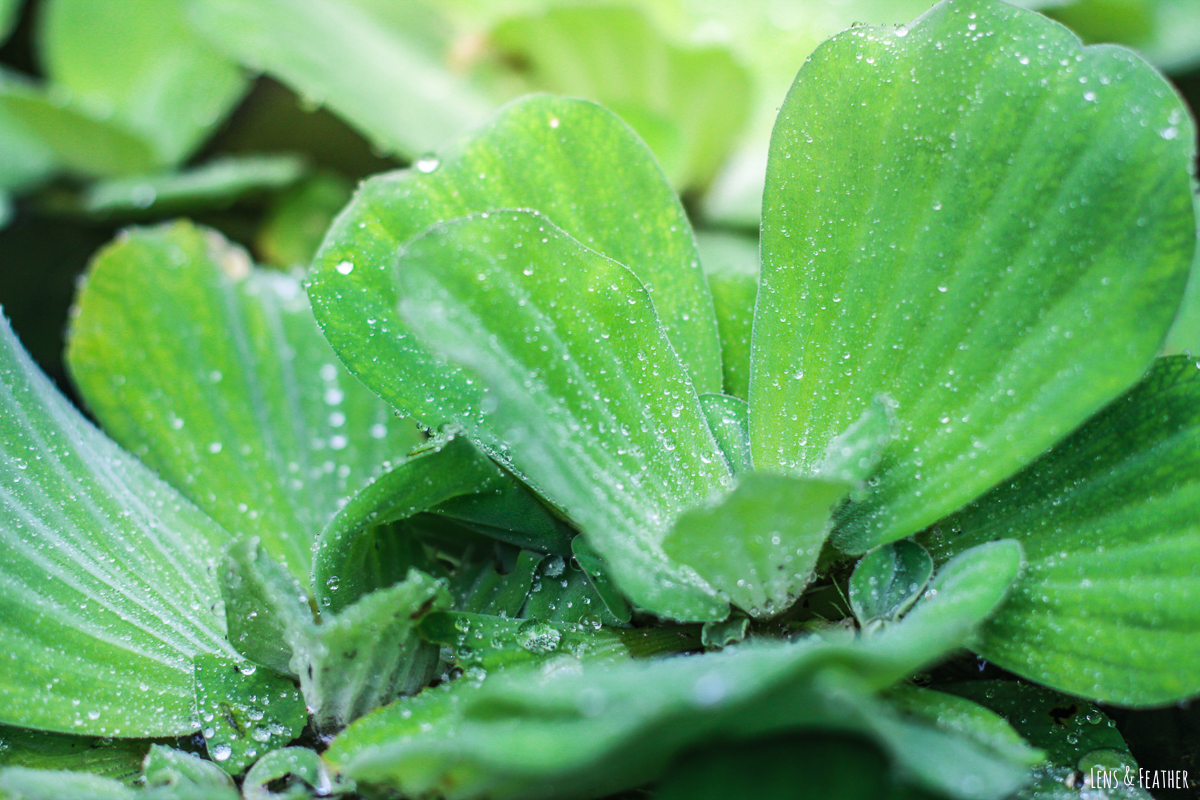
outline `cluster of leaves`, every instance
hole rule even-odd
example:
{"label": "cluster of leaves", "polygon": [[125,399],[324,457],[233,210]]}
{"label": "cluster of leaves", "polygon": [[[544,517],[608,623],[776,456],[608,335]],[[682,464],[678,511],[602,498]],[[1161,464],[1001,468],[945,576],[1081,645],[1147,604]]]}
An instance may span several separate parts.
{"label": "cluster of leaves", "polygon": [[[1197,248],[1193,122],[1168,83],[1129,50],[1083,46],[1060,25],[994,0],[947,0],[909,26],[856,27],[822,44],[797,76],[775,122],[762,199],[762,273],[721,263],[721,240],[701,251],[675,188],[707,186],[727,150],[737,119],[673,91],[661,109],[634,64],[616,101],[664,162],[614,113],[586,101],[537,96],[514,102],[457,143],[363,184],[327,232],[308,272],[264,269],[216,232],[185,221],[127,231],[95,258],[75,305],[67,357],[75,385],[105,432],[87,422],[34,367],[6,324],[0,337],[0,637],[9,655],[0,674],[0,792],[16,797],[215,798],[290,796],[600,797],[651,785],[662,799],[781,794],[798,783],[834,797],[927,796],[980,800],[1075,795],[1093,769],[1134,766],[1125,743],[1095,702],[1146,707],[1200,694],[1200,365],[1187,356],[1158,357],[1179,314]],[[189,23],[220,32],[221,45],[335,106],[378,141],[413,156],[473,119],[478,106],[413,95],[463,91],[371,19],[393,13],[385,3],[191,1]],[[230,80],[160,128],[161,99],[143,83],[55,97],[86,71],[63,54],[46,89],[6,82],[1,106],[50,155],[45,167],[109,176],[177,165],[242,91],[242,74],[180,21],[180,5],[160,3],[147,28],[190,37],[169,80],[212,69]],[[242,162],[91,185],[87,203],[148,207],[261,186]],[[596,55],[571,37],[602,19],[622,41],[641,41],[642,17],[575,10],[507,20],[494,33],[537,69],[539,48],[566,47],[593,76]],[[657,42],[644,48],[680,86],[740,85],[721,62]],[[934,669],[964,647],[1027,680],[964,680]],[[369,58],[425,77],[364,92],[343,90]],[[337,63],[289,48],[307,25],[340,43]],[[49,4],[47,43],[76,28],[72,3]],[[419,133],[388,116],[399,106],[434,109]],[[296,179],[297,162],[258,162],[281,185]],[[501,88],[511,76],[484,70],[471,80]]]}

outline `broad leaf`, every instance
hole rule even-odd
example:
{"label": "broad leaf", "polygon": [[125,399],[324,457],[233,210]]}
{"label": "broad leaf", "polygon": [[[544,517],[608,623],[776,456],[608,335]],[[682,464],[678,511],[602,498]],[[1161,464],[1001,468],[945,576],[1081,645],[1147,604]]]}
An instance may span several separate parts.
{"label": "broad leaf", "polygon": [[696,392],[657,317],[649,295],[629,269],[581,245],[540,215],[527,212],[496,212],[442,225],[408,245],[394,274],[403,289],[398,310],[419,341],[448,359],[453,367],[428,372],[417,387],[440,412],[575,521],[610,568],[615,582],[634,602],[660,615],[682,620],[720,619],[727,606],[693,570],[664,554],[662,543],[668,527],[683,509],[729,484],[730,471],[712,436]]}
{"label": "broad leaf", "polygon": [[852,553],[911,534],[964,505],[1027,463],[1137,381],[1162,343],[1182,294],[1196,242],[1190,175],[1196,138],[1192,121],[1169,85],[1133,53],[1110,47],[1082,48],[1067,31],[1039,16],[992,0],[945,0],[910,27],[854,28],[821,46],[803,68],[778,117],[764,198],[763,271],[754,329],[751,430],[756,467],[811,472],[829,444],[881,392],[897,403],[898,437],[885,449],[872,492],[842,512],[834,542]]}
{"label": "broad leaf", "polygon": [[1141,384],[1009,482],[920,538],[937,559],[998,536],[1022,541],[1029,564],[1010,600],[985,627],[977,652],[1001,666],[1056,689],[1102,701],[1130,705],[1160,704],[1200,693],[1200,676],[1193,667],[1200,644],[1200,433],[1200,369],[1191,359],[1176,357],[1160,360]]}
{"label": "broad leaf", "polygon": [[209,757],[232,776],[240,774],[261,755],[287,744],[301,733],[307,720],[305,704],[292,681],[284,676],[241,659],[202,654],[196,658],[195,706],[199,713]]}
{"label": "broad leaf", "polygon": [[0,673],[0,720],[8,724],[95,736],[176,736],[199,728],[192,697],[194,655],[228,652],[214,567],[229,534],[89,424],[34,367],[5,322],[0,331],[0,564],[0,639],[7,655]]}
{"label": "broad leaf", "polygon": [[[271,73],[313,103],[324,103],[368,137],[379,148],[412,158],[441,144],[482,120],[489,104],[445,63],[440,41],[423,40],[421,27],[400,23],[395,9],[375,8],[370,3],[341,0],[185,0],[193,21],[211,38],[211,42],[250,66]],[[418,3],[399,3],[400,11],[416,12]]]}
{"label": "broad leaf", "polygon": [[20,767],[45,770],[87,772],[132,784],[141,777],[143,761],[152,745],[143,740],[129,740],[70,735],[3,726],[0,730],[0,767]]}
{"label": "broad leaf", "polygon": [[312,566],[312,545],[343,500],[383,470],[385,461],[405,455],[420,435],[345,371],[316,328],[298,276],[254,269],[245,253],[212,232],[183,223],[129,232],[95,258],[77,302],[67,356],[73,376],[89,406],[115,439],[143,459],[232,532],[261,536],[263,546],[306,583]]}
{"label": "broad leaf", "polygon": [[36,138],[41,151],[51,153],[57,167],[85,176],[110,176],[151,172],[163,165],[150,142],[130,131],[97,117],[71,99],[71,95],[57,86],[43,90],[15,73],[0,72],[0,110],[18,131]]}
{"label": "broad leaf", "polygon": [[510,18],[492,32],[492,42],[528,68],[528,77],[536,87],[553,93],[593,100],[613,110],[633,128],[655,154],[674,186],[682,189],[705,187],[727,154],[746,120],[751,92],[749,79],[743,67],[723,47],[683,48],[670,43],[639,10],[608,6],[552,8],[542,15]]}
{"label": "broad leaf", "polygon": [[1028,744],[1006,718],[995,711],[964,696],[907,685],[903,685],[887,693],[888,700],[904,713],[914,715],[933,722],[938,728],[973,740],[984,748],[994,752],[1017,764],[1030,767],[1040,764],[1046,756],[1045,752]]}
{"label": "broad leaf", "polygon": [[[401,288],[394,260],[402,247],[436,223],[502,208],[535,209],[583,245],[628,267],[651,294],[657,314],[699,392],[717,392],[721,385],[719,343],[709,290],[700,269],[690,226],[682,207],[645,146],[611,112],[582,101],[535,97],[513,103],[481,130],[452,149],[418,161],[414,170],[379,176],[365,183],[345,213],[336,221],[316,259],[310,290],[314,311],[331,344],[356,375],[394,405],[434,428],[446,419],[442,406],[428,399],[425,385],[435,375],[464,401],[476,394],[459,373],[442,374],[425,349],[415,342],[396,310]],[[575,268],[568,263],[562,277],[567,281]]]}
{"label": "broad leaf", "polygon": [[163,786],[234,788],[234,783],[229,774],[213,763],[198,756],[161,745],[153,745],[145,756],[142,777],[145,786],[151,788]]}
{"label": "broad leaf", "polygon": [[731,492],[708,505],[690,508],[677,518],[662,542],[663,551],[673,560],[688,565],[733,604],[756,618],[768,618],[781,613],[793,604],[813,578],[817,559],[831,527],[830,517],[835,504],[851,489],[845,482],[758,473],[742,476]]}
{"label": "broad leaf", "polygon": [[[884,743],[914,736],[913,729],[863,693],[882,689],[966,642],[971,629],[1000,602],[1015,572],[1017,547],[1010,542],[983,547],[944,569],[931,592],[904,621],[874,637],[857,641],[847,633],[811,637],[796,643],[749,644],[705,656],[622,662],[601,667],[569,660],[528,668],[511,667],[476,684],[469,679],[401,701],[365,718],[342,734],[325,754],[330,763],[357,781],[390,786],[407,794],[444,793],[449,797],[543,797],[550,786],[562,797],[595,797],[652,780],[682,751],[715,736],[742,738],[805,728],[860,731]],[[896,748],[921,775],[944,791],[963,779],[956,765],[966,761],[963,749],[944,747],[952,738],[926,728],[923,747]],[[972,766],[985,765],[994,782],[975,780],[975,797],[1003,796],[1020,782],[1023,772],[984,756]],[[929,746],[941,745],[956,758],[927,765]]]}
{"label": "broad leaf", "polygon": [[83,198],[83,208],[94,213],[139,211],[148,210],[162,214],[181,208],[192,209],[228,205],[240,196],[249,192],[278,189],[295,182],[303,172],[305,163],[297,157],[288,155],[249,155],[223,157],[183,171],[112,179],[95,184],[86,191]]}
{"label": "broad leaf", "polygon": [[215,128],[244,92],[246,80],[237,66],[208,45],[190,27],[180,0],[50,0],[40,8],[38,33],[39,53],[49,81],[68,90],[84,108],[89,108],[153,142],[158,160],[164,164],[176,164],[190,155]]}

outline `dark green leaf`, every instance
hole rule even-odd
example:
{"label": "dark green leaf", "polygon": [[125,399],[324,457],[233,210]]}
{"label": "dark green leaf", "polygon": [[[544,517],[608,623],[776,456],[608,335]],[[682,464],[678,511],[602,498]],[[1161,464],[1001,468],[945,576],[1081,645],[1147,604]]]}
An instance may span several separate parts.
{"label": "dark green leaf", "polygon": [[1082,48],[1069,32],[1039,16],[993,0],[946,0],[909,27],[855,28],[822,45],[803,68],[778,117],[764,201],[762,286],[755,317],[751,419],[755,466],[761,469],[814,470],[831,442],[882,391],[897,402],[898,435],[884,451],[874,490],[842,513],[834,543],[856,553],[915,532],[968,502],[1013,473],[1138,381],[1161,344],[1181,298],[1196,242],[1190,174],[1195,144],[1194,125],[1171,87],[1133,53],[1110,47]]}
{"label": "dark green leaf", "polygon": [[229,535],[86,421],[35,368],[5,322],[0,330],[0,566],[0,637],[6,656],[0,674],[0,719],[5,723],[94,736],[174,736],[192,732],[199,726],[192,698],[192,658],[201,653],[234,653],[226,642],[214,566]]}
{"label": "dark green leaf", "polygon": [[848,493],[850,485],[839,481],[751,472],[739,478],[734,490],[709,505],[690,508],[680,515],[662,541],[662,549],[670,559],[689,566],[733,604],[756,618],[770,618],[788,609],[814,577],[817,558],[829,532],[832,507]]}
{"label": "dark green leaf", "polygon": [[84,108],[94,109],[95,116],[115,122],[153,143],[159,163],[176,164],[191,154],[223,118],[244,92],[246,81],[238,67],[210,47],[190,28],[182,3],[157,0],[49,0],[39,7],[38,43],[40,59],[51,82],[65,89]]}
{"label": "dark green leaf", "polygon": [[908,611],[921,595],[933,574],[933,560],[925,548],[909,540],[901,540],[869,551],[858,563],[849,581],[849,602],[861,626],[865,627],[876,621],[893,621]]}
{"label": "dark green leaf", "polygon": [[413,425],[394,418],[392,410],[347,373],[317,330],[298,276],[254,269],[246,253],[212,232],[183,223],[131,231],[98,255],[78,298],[67,357],[74,378],[89,405],[114,438],[139,456],[231,531],[261,537],[264,547],[307,585],[315,539],[346,498],[385,469],[384,462],[404,455],[420,438]]}
{"label": "dark green leaf", "polygon": [[[282,780],[288,780],[288,786],[303,782],[319,797],[326,797],[335,794],[341,794],[347,787],[333,780],[316,750],[299,747],[289,747],[273,751],[262,758],[251,767],[243,782],[243,795],[246,800],[271,800],[288,794],[271,790],[271,785]],[[309,797],[307,792],[300,797]]]}
{"label": "dark green leaf", "polygon": [[583,536],[576,536],[572,541],[573,557],[587,576],[610,614],[622,624],[630,621],[632,612],[628,602],[612,582],[607,566],[599,555]]}
{"label": "dark green leaf", "polygon": [[[483,680],[469,679],[401,701],[360,721],[336,739],[325,757],[339,770],[361,782],[391,786],[409,794],[442,793],[449,797],[596,797],[654,779],[678,753],[717,735],[734,739],[796,729],[861,730],[881,742],[895,743],[892,752],[925,783],[965,797],[999,797],[1017,787],[1024,772],[963,739],[905,722],[862,692],[881,690],[965,643],[972,628],[1000,603],[1017,567],[1018,546],[1010,542],[981,547],[942,571],[928,595],[904,620],[872,637],[858,640],[843,630],[793,643],[748,644],[703,656],[596,664],[568,659],[522,668],[514,665]],[[447,615],[430,617],[426,625],[443,624],[449,637],[489,643],[488,635],[474,638],[475,619]],[[937,750],[949,757],[930,762],[929,753]],[[559,630],[558,650],[568,634]],[[455,619],[467,622],[464,628],[448,623]]]}
{"label": "dark green leaf", "polygon": [[0,728],[0,767],[24,767],[33,769],[87,772],[131,784],[141,776],[143,760],[151,746],[145,740],[128,740],[68,735],[4,726]]}
{"label": "dark green leaf", "polygon": [[1045,752],[1029,745],[1001,714],[962,696],[904,684],[888,693],[888,700],[905,713],[915,715],[933,723],[938,729],[974,740],[979,745],[1014,763],[1027,767],[1038,765],[1045,759]]}
{"label": "dark green leaf", "polygon": [[501,575],[496,568],[496,560],[492,558],[479,558],[472,560],[465,560],[451,576],[449,588],[454,600],[453,608],[458,611],[514,618],[518,617],[528,598],[533,585],[536,570],[546,558],[543,554],[525,550],[518,555],[516,563],[511,570]]}
{"label": "dark green leaf", "polygon": [[472,217],[442,225],[409,244],[393,277],[404,287],[398,310],[421,342],[450,360],[455,368],[429,366],[418,389],[469,436],[575,521],[608,565],[616,585],[636,603],[663,616],[683,620],[720,619],[727,606],[695,571],[663,554],[662,539],[677,513],[731,482],[728,466],[713,438],[693,386],[659,322],[649,295],[630,271],[577,242],[538,214],[510,211]]}
{"label": "dark green leaf", "polygon": [[[438,156],[420,159],[413,170],[380,176],[365,183],[346,212],[336,221],[316,260],[310,293],[318,320],[336,351],[362,380],[398,407],[434,427],[447,419],[443,405],[428,399],[425,384],[441,371],[424,348],[414,341],[396,310],[400,287],[394,261],[402,247],[436,223],[502,208],[539,209],[552,223],[589,248],[630,268],[652,296],[657,315],[700,392],[717,392],[721,385],[719,343],[709,290],[701,270],[687,216],[645,146],[611,112],[582,101],[535,97],[512,103],[477,134]],[[459,373],[438,376],[463,403],[476,394]],[[562,268],[564,280],[574,272],[574,261]]]}
{"label": "dark green leaf", "polygon": [[615,626],[628,621],[615,618],[608,610],[592,579],[582,570],[560,556],[550,556],[541,563],[520,616],[555,623],[578,623],[597,627],[601,625]]}
{"label": "dark green leaf", "polygon": [[289,743],[301,733],[307,720],[305,704],[291,680],[270,670],[240,659],[202,654],[195,659],[196,674],[195,703],[202,722],[202,731],[209,755],[214,762],[232,775],[239,775],[259,756]]}
{"label": "dark green leaf", "polygon": [[286,268],[301,266],[307,268],[335,217],[352,197],[352,186],[348,180],[336,173],[320,171],[275,198],[266,218],[256,234],[255,249],[267,263]]}
{"label": "dark green leaf", "polygon": [[1009,482],[920,538],[938,560],[975,543],[1008,536],[1021,540],[1030,563],[1008,603],[984,629],[978,652],[1001,666],[1052,687],[1078,695],[1126,705],[1160,704],[1200,693],[1200,676],[1192,666],[1200,645],[1200,490],[1200,370],[1190,358],[1161,359],[1138,386]]}

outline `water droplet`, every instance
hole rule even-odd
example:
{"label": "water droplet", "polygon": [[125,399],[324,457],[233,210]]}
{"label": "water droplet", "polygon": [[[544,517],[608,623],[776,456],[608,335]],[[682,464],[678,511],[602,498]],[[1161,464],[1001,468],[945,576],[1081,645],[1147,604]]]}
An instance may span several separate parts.
{"label": "water droplet", "polygon": [[221,743],[214,746],[210,751],[210,753],[213,759],[218,762],[223,762],[229,759],[232,754],[232,749],[230,745],[226,743]]}
{"label": "water droplet", "polygon": [[561,639],[561,632],[547,624],[534,620],[529,620],[521,625],[517,633],[517,642],[524,649],[535,654],[546,654],[556,650]]}
{"label": "water droplet", "polygon": [[440,165],[440,160],[435,154],[427,154],[420,157],[415,163],[415,167],[420,173],[428,174],[437,170]]}
{"label": "water droplet", "polygon": [[221,452],[223,448],[223,444],[220,442],[213,442],[208,445],[208,451],[212,454],[217,454]]}
{"label": "water droplet", "polygon": [[354,264],[349,261],[341,261],[335,266],[335,270],[342,275],[348,275],[354,270]]}

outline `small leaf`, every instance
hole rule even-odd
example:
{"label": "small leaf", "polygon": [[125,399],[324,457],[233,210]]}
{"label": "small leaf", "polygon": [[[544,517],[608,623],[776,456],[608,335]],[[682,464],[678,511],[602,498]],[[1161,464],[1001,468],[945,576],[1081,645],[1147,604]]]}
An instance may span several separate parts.
{"label": "small leaf", "polygon": [[409,244],[395,273],[404,290],[398,309],[417,339],[452,363],[423,376],[423,393],[468,436],[575,521],[607,564],[618,587],[634,602],[662,616],[684,621],[724,618],[726,605],[703,579],[665,554],[661,544],[668,525],[681,509],[710,495],[730,481],[729,469],[712,436],[697,395],[643,287],[629,270],[583,246],[537,214],[513,211],[467,218],[442,225]]}
{"label": "small leaf", "polygon": [[0,720],[8,724],[84,735],[141,737],[185,735],[198,728],[193,700],[193,657],[202,653],[234,654],[226,641],[215,564],[230,535],[96,429],[37,371],[5,322],[0,327],[0,554],[0,637],[6,655],[0,673]]}
{"label": "small leaf", "polygon": [[758,619],[773,617],[790,607],[814,576],[815,563],[831,527],[831,513],[835,503],[844,497],[850,486],[841,482],[752,472],[741,477],[733,491],[711,505],[694,507],[682,513],[664,538],[662,548],[669,558],[690,567],[736,606]]}
{"label": "small leaf", "polygon": [[454,610],[512,618],[518,618],[529,596],[537,569],[546,559],[545,555],[526,550],[521,550],[512,569],[503,574],[497,572],[495,558],[464,559],[457,570],[450,577],[449,584]]}
{"label": "small leaf", "polygon": [[202,654],[196,658],[195,702],[202,722],[202,730],[210,758],[231,775],[239,775],[261,755],[287,744],[301,734],[307,720],[305,705],[292,681],[270,670],[240,659]]}
{"label": "small leaf", "polygon": [[894,621],[908,611],[924,591],[933,573],[933,560],[926,549],[909,540],[901,540],[869,551],[859,562],[850,578],[848,596],[855,616],[863,628],[876,621]]}
{"label": "small leaf", "polygon": [[1196,245],[1191,172],[1195,149],[1195,126],[1167,82],[1135,54],[1113,47],[1082,48],[1069,32],[1039,15],[993,0],[946,0],[909,27],[854,28],[821,45],[802,69],[777,118],[763,206],[763,271],[754,331],[751,430],[755,467],[812,472],[825,456],[827,446],[883,391],[896,402],[897,435],[884,450],[872,491],[842,511],[832,541],[852,554],[914,533],[966,504],[1014,473],[1133,385],[1150,365],[1176,313]]}
{"label": "small leaf", "polygon": [[718,622],[708,622],[703,625],[701,636],[701,642],[707,650],[721,649],[744,640],[749,632],[750,620],[747,616],[734,613],[726,620]]}
{"label": "small leaf", "polygon": [[227,206],[242,195],[256,191],[279,189],[295,182],[304,172],[304,162],[297,157],[286,155],[245,155],[222,157],[188,169],[174,172],[116,178],[96,183],[86,190],[82,202],[84,209],[93,213],[152,211],[157,214],[165,214],[178,209],[191,210]]}
{"label": "small leaf", "polygon": [[270,785],[286,780],[289,788],[297,783],[303,783],[318,797],[325,797],[335,794],[340,794],[348,788],[333,780],[317,752],[304,747],[289,747],[272,751],[255,763],[248,772],[243,782],[243,795],[246,800],[271,800],[275,798],[292,796],[286,789],[282,792],[272,791]]}
{"label": "small leaf", "polygon": [[527,601],[519,616],[554,623],[569,623],[590,625],[594,627],[619,625],[623,622],[610,614],[594,583],[584,571],[560,556],[550,556],[541,562],[530,590]]}
{"label": "small leaf", "polygon": [[583,536],[576,536],[572,541],[573,556],[587,576],[597,594],[604,603],[609,614],[621,623],[628,623],[631,619],[632,611],[627,601],[614,584],[609,574],[607,565],[599,555]]}
{"label": "small leaf", "polygon": [[903,712],[916,715],[932,722],[938,729],[966,737],[1014,763],[1029,767],[1039,765],[1045,757],[1045,752],[1029,745],[1004,717],[986,707],[962,696],[903,684],[887,694],[888,699]]}
{"label": "small leaf", "polygon": [[752,470],[749,435],[748,405],[740,398],[727,395],[709,394],[700,394],[700,400],[713,436],[725,457],[733,476],[737,477]]}
{"label": "small leaf", "polygon": [[1200,516],[1200,368],[1189,358],[1162,358],[1140,384],[1020,474],[919,538],[938,560],[978,542],[1006,536],[1021,540],[1030,563],[1009,601],[985,627],[977,652],[1007,669],[1057,689],[1101,701],[1130,705],[1157,705],[1200,693],[1200,676],[1190,666],[1200,646]]}
{"label": "small leaf", "polygon": [[49,0],[40,11],[37,29],[40,61],[51,82],[66,89],[85,108],[95,108],[108,118],[153,143],[160,164],[179,164],[203,142],[242,96],[248,82],[237,66],[208,45],[192,30],[181,3],[156,0]]}
{"label": "small leaf", "polygon": [[308,267],[335,217],[352,197],[352,186],[349,180],[335,172],[318,170],[304,180],[273,198],[266,218],[256,233],[254,250],[262,255],[264,262],[283,268]]}
{"label": "small leaf", "polygon": [[[887,446],[896,435],[896,422],[893,404],[885,394],[872,399],[859,418],[829,442],[823,459],[817,469],[818,475],[855,484],[862,484],[877,468]],[[863,493],[861,489],[856,489],[852,496]]]}
{"label": "small leaf", "polygon": [[306,585],[310,575],[313,543],[345,498],[384,470],[383,462],[406,454],[420,438],[413,424],[395,419],[391,409],[345,371],[316,328],[298,276],[254,269],[246,253],[212,232],[181,221],[167,226],[129,231],[95,257],[76,305],[67,356],[71,372],[89,406],[110,433],[231,531],[261,537],[264,547]]}
{"label": "small leaf", "polygon": [[229,774],[213,763],[194,755],[161,745],[152,745],[144,760],[143,769],[144,785],[149,788],[164,787],[226,788],[233,789],[235,785]]}
{"label": "small leaf", "polygon": [[749,396],[752,326],[759,281],[759,249],[757,239],[740,235],[716,233],[709,231],[697,231],[697,245],[713,299],[721,344],[724,393],[746,400]]}
{"label": "small leaf", "polygon": [[490,106],[471,85],[449,68],[442,55],[443,42],[428,36],[436,29],[413,24],[413,13],[421,8],[415,4],[403,4],[404,16],[371,8],[370,4],[319,0],[187,0],[190,17],[211,42],[253,68],[270,73],[312,103],[324,103],[384,150],[412,158],[439,145],[484,118]]}
{"label": "small leaf", "polygon": [[[613,114],[588,102],[533,96],[506,106],[489,124],[451,149],[418,161],[414,170],[377,176],[364,184],[347,210],[337,219],[316,259],[309,292],[318,321],[335,350],[358,377],[394,405],[434,428],[447,419],[443,405],[428,400],[424,385],[436,375],[463,401],[475,394],[459,374],[439,369],[396,312],[402,274],[394,268],[398,251],[437,223],[503,208],[534,209],[586,247],[628,267],[651,295],[657,315],[699,392],[719,392],[721,384],[719,340],[711,300],[685,212],[643,143]],[[565,279],[574,272],[573,261],[566,265]]]}
{"label": "small leaf", "polygon": [[224,599],[229,641],[247,659],[284,674],[293,674],[290,665],[293,650],[286,632],[311,622],[312,612],[309,608],[306,589],[280,565],[263,552],[259,537],[250,537],[232,545],[223,559],[220,572],[221,592]]}

